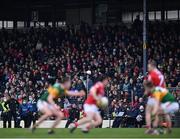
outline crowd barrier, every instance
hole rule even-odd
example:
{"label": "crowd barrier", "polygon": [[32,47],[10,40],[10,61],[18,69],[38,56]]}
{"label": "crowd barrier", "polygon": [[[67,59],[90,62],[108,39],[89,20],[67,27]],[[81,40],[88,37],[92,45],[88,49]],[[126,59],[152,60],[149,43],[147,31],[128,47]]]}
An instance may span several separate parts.
{"label": "crowd barrier", "polygon": [[[46,120],[46,121],[42,123],[39,127],[40,128],[48,128],[52,125],[54,121],[52,120]],[[102,128],[108,128],[110,124],[112,127],[113,120],[109,121],[111,120],[103,120],[103,123]],[[59,128],[65,128],[65,127],[67,120],[62,120],[61,123],[56,127]],[[0,120],[0,128],[2,128],[3,124],[2,120],[1,122]],[[20,125],[23,127],[24,127],[24,123],[22,120]],[[12,121],[12,127],[14,127],[14,121]]]}

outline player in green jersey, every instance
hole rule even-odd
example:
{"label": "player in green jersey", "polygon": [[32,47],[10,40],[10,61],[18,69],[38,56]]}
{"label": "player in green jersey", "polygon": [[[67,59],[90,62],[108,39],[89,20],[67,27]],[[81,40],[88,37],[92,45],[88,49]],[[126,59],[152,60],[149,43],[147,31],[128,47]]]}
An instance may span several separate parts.
{"label": "player in green jersey", "polygon": [[[171,122],[170,114],[173,113],[174,113],[179,110],[179,105],[176,101],[174,96],[165,88],[159,87],[155,87],[150,81],[146,81],[144,84],[145,89],[146,91],[144,92],[150,92],[150,94],[147,94],[151,96],[152,100],[148,105],[152,106],[152,110],[151,113],[154,117],[155,115],[155,119],[153,123],[153,127],[156,128],[158,126],[159,122],[159,117],[160,115],[164,115],[168,126],[168,132],[171,132],[172,123]],[[159,134],[156,131],[157,130],[153,130],[156,132],[153,133]]]}
{"label": "player in green jersey", "polygon": [[71,82],[70,78],[66,77],[62,82],[63,83],[56,83],[48,88],[40,98],[38,101],[37,106],[40,112],[44,113],[43,114],[39,119],[37,123],[31,128],[32,132],[34,132],[37,126],[38,126],[45,120],[49,117],[54,116],[56,117],[56,120],[49,131],[48,132],[49,134],[53,134],[54,132],[54,130],[53,130],[60,122],[63,118],[64,116],[62,112],[61,113],[60,108],[55,102],[55,100],[63,96],[84,96],[85,94],[86,93],[82,90],[78,92],[79,91],[69,91],[69,90],[71,86]]}

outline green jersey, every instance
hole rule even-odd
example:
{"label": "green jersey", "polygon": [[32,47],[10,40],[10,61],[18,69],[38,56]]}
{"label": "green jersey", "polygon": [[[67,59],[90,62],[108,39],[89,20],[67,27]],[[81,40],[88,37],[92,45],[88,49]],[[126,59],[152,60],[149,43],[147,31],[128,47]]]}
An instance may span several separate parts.
{"label": "green jersey", "polygon": [[52,95],[53,98],[56,99],[65,95],[67,90],[63,89],[61,85],[59,83],[55,83],[54,85],[49,87],[40,98],[40,100],[47,101],[49,95]]}
{"label": "green jersey", "polygon": [[163,103],[168,102],[175,102],[175,98],[167,89],[159,87],[156,87],[152,93],[152,97],[153,97],[159,101]]}

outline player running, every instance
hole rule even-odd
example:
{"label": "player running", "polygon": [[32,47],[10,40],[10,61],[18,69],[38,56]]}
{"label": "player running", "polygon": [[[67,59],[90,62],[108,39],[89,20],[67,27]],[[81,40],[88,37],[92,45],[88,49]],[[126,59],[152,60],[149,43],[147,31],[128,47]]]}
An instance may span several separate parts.
{"label": "player running", "polygon": [[39,119],[37,123],[31,129],[33,133],[38,125],[39,126],[44,120],[45,120],[49,117],[54,116],[56,117],[56,120],[49,131],[48,130],[48,134],[53,134],[54,132],[54,130],[53,130],[60,122],[63,118],[64,116],[62,112],[60,111],[60,107],[57,105],[56,105],[55,101],[56,99],[65,95],[70,96],[83,96],[85,95],[84,91],[76,92],[78,91],[67,91],[69,90],[71,86],[71,82],[69,77],[65,77],[62,83],[56,83],[52,86],[49,87],[40,98],[37,103],[37,106],[38,108],[43,114]]}
{"label": "player running", "polygon": [[[153,105],[150,105],[153,107],[151,115],[155,116],[155,121],[154,119],[153,127],[156,128],[158,127],[159,119],[159,114],[165,114],[166,121],[168,125],[168,131],[171,132],[172,122],[171,124],[171,119],[169,114],[176,112],[179,110],[179,105],[175,100],[174,96],[165,88],[159,87],[155,87],[155,86],[152,82],[148,81],[146,81],[145,83],[144,81],[144,86],[146,91],[145,91],[146,93],[150,92],[150,96],[155,99],[154,100]],[[156,133],[157,135],[158,133],[155,129]]]}
{"label": "player running", "polygon": [[[152,82],[154,86],[159,87],[157,86],[164,88],[166,87],[166,85],[163,74],[158,70],[156,66],[156,62],[153,60],[152,60],[148,62],[148,73],[149,71],[147,78],[148,81]],[[148,101],[146,107],[146,126],[147,128],[146,133],[152,132],[151,131],[151,114],[153,107],[155,99],[150,96],[148,96]],[[145,94],[150,94],[150,92],[145,92]]]}
{"label": "player running", "polygon": [[99,126],[102,122],[102,118],[98,110],[98,106],[99,108],[101,98],[103,98],[104,94],[104,88],[108,85],[109,79],[109,77],[105,76],[103,77],[102,77],[101,81],[97,82],[94,86],[91,87],[90,92],[84,104],[84,111],[86,114],[86,116],[77,122],[70,124],[70,130],[71,134],[78,126],[84,125],[86,127],[82,128],[82,130],[85,134],[86,133],[92,128]]}

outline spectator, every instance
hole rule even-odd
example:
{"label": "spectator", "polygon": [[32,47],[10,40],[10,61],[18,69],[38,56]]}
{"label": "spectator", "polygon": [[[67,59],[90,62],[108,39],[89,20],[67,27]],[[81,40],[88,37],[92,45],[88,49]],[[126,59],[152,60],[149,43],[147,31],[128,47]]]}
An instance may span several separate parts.
{"label": "spectator", "polygon": [[[7,109],[9,109],[9,113],[10,115],[8,121],[11,121],[13,117],[14,122],[14,126],[15,128],[20,126],[18,125],[17,124],[17,113],[19,108],[19,104],[17,100],[15,99],[14,95],[10,96],[8,94],[7,99],[6,103],[5,101],[4,107]],[[10,124],[9,127],[11,127],[11,123],[8,124]]]}
{"label": "spectator", "polygon": [[26,100],[24,99],[22,104],[20,106],[20,112],[21,120],[25,121],[24,122],[24,128],[29,128],[30,127],[31,119],[32,119],[30,114],[29,107],[29,106]]}
{"label": "spectator", "polygon": [[29,119],[30,117],[29,122],[29,127],[31,124],[31,122],[33,122],[33,126],[38,118],[38,117],[37,102],[34,95],[31,96],[29,96],[28,108],[29,110]]}
{"label": "spectator", "polygon": [[120,103],[118,107],[118,104],[114,110],[114,117],[115,117],[112,127],[115,128],[119,128],[122,123],[123,125],[123,122],[126,110],[125,109],[122,105],[122,103]]}
{"label": "spectator", "polygon": [[138,114],[136,118],[136,122],[135,126],[139,128],[141,128],[144,124],[145,126],[145,112],[144,107],[142,104],[139,108]]}
{"label": "spectator", "polygon": [[78,109],[76,104],[72,104],[72,107],[69,111],[69,117],[67,122],[65,126],[67,129],[71,123],[79,120],[80,116],[80,110]]}
{"label": "spectator", "polygon": [[[7,100],[5,96],[4,99],[2,96],[0,102],[1,106],[0,104],[1,110],[1,115],[3,122],[3,128],[8,128],[6,127],[11,128],[11,120],[10,116],[9,107],[5,107],[5,104]],[[8,125],[7,127],[7,123],[8,121]]]}

